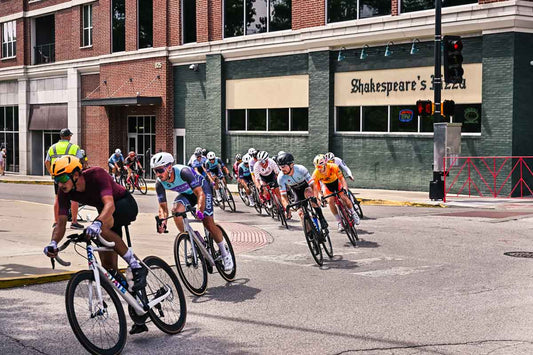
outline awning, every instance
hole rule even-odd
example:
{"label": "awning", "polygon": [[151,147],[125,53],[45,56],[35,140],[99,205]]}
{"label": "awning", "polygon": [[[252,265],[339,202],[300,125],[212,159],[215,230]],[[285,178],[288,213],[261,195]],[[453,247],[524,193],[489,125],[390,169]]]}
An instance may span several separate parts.
{"label": "awning", "polygon": [[81,99],[81,106],[111,106],[142,105],[161,105],[162,101],[162,97],[152,97],[137,96],[133,97],[108,98],[88,99]]}
{"label": "awning", "polygon": [[30,117],[29,130],[59,130],[68,126],[68,108],[66,103],[64,104],[31,105],[30,110]]}

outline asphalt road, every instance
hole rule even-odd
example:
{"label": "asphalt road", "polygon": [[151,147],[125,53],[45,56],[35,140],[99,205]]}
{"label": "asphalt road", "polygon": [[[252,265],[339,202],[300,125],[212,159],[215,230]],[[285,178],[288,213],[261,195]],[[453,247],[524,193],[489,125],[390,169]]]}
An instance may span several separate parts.
{"label": "asphalt road", "polygon": [[[332,232],[335,258],[319,269],[312,260],[297,222],[291,222],[291,231],[282,230],[270,217],[260,216],[239,203],[239,213],[216,212],[216,219],[259,227],[271,235],[273,242],[260,249],[237,255],[238,273],[235,283],[227,284],[217,275],[210,275],[207,295],[198,298],[187,295],[187,323],[182,333],[174,336],[165,335],[150,324],[149,332],[129,337],[123,353],[172,354],[178,353],[317,354],[489,354],[533,354],[533,282],[533,259],[504,256],[507,251],[533,251],[531,215],[502,218],[451,216],[450,212],[466,215],[468,209],[363,206],[366,217],[361,223],[360,236],[363,240],[357,248],[351,248],[345,235]],[[84,352],[68,325],[64,305],[65,282],[0,290],[0,354],[71,354]],[[52,203],[54,197],[47,195],[52,187],[0,184],[0,198]],[[155,196],[136,196],[142,212],[156,212]],[[327,211],[330,224],[333,220]]]}

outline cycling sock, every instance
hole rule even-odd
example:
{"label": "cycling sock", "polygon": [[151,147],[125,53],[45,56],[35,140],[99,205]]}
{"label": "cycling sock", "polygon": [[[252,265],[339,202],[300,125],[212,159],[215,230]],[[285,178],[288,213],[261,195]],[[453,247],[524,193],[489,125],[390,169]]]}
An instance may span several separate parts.
{"label": "cycling sock", "polygon": [[352,215],[356,215],[356,213],[353,207],[352,209],[351,207],[350,211]]}
{"label": "cycling sock", "polygon": [[341,223],[341,219],[339,214],[336,214],[335,217],[338,223]]}
{"label": "cycling sock", "polygon": [[223,241],[219,243],[217,243],[222,256],[222,257],[226,257],[226,256],[228,253],[225,246],[224,241]]}
{"label": "cycling sock", "polygon": [[140,264],[138,262],[134,256],[132,251],[131,248],[121,257],[132,267],[130,268],[134,269],[141,268]]}

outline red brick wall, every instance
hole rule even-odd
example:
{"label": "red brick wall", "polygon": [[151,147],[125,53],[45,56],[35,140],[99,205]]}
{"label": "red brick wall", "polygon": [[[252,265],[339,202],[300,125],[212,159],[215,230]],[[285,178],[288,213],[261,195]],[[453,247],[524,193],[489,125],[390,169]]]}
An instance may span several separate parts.
{"label": "red brick wall", "polygon": [[398,15],[399,13],[399,7],[398,9],[399,1],[397,0],[392,0],[391,7],[391,15],[394,16]]}
{"label": "red brick wall", "polygon": [[56,62],[61,61],[72,59],[75,55],[72,51],[72,44],[71,46],[72,37],[76,37],[77,31],[73,34],[72,31],[72,9],[68,9],[55,13],[55,58]]}
{"label": "red brick wall", "polygon": [[5,15],[13,14],[24,11],[23,10],[23,5],[24,1],[18,0],[3,0],[1,1],[0,2],[0,14]]}
{"label": "red brick wall", "polygon": [[297,1],[292,1],[292,29],[294,30],[325,25],[325,10],[326,2],[323,0],[301,0]]}
{"label": "red brick wall", "polygon": [[196,24],[197,32],[197,42],[200,43],[209,41],[208,32],[209,34],[209,25],[208,14],[206,10],[208,7],[208,0],[196,0],[196,12],[197,20]]}
{"label": "red brick wall", "polygon": [[223,38],[222,26],[223,20],[222,16],[223,12],[223,0],[209,0],[209,40],[211,41],[222,40]]}
{"label": "red brick wall", "polygon": [[[64,3],[69,3],[72,1],[70,0],[47,0],[45,1],[41,1],[37,2],[27,3],[27,7],[29,11],[33,10],[40,9],[59,4]],[[28,0],[24,0],[25,3]],[[22,0],[18,1],[22,2]]]}
{"label": "red brick wall", "polygon": [[[168,4],[168,0],[153,0],[153,47],[164,47],[168,45],[168,37],[167,33],[168,21],[168,13],[167,8]],[[177,12],[179,9],[172,10]]]}
{"label": "red brick wall", "polygon": [[137,23],[137,0],[125,0],[126,9],[125,22],[126,40],[125,51],[133,51],[137,50],[137,40],[138,36]]}
{"label": "red brick wall", "polygon": [[176,46],[182,44],[182,32],[181,9],[181,0],[168,0],[168,9],[169,7],[168,16],[168,30],[169,46]]}
{"label": "red brick wall", "polygon": [[[109,122],[108,117],[104,108],[95,106],[81,107],[81,147],[86,151],[90,166],[99,166],[106,168],[109,155]],[[101,81],[99,73],[92,75],[85,75],[81,76],[81,98],[86,98],[91,92],[97,88]],[[99,97],[99,88],[89,97],[94,98]]]}

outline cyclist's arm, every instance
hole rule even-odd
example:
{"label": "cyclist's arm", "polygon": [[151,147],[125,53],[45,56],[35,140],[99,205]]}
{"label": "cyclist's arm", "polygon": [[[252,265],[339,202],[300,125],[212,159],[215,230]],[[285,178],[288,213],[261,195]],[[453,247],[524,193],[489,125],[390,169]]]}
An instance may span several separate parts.
{"label": "cyclist's arm", "polygon": [[351,171],[344,161],[342,159],[338,159],[340,160],[338,164],[337,164],[344,174],[344,176],[348,177],[353,180],[353,176]]}
{"label": "cyclist's arm", "polygon": [[199,186],[195,188],[194,187],[193,191],[197,198],[197,204],[199,211],[201,211],[203,214],[205,210],[205,195],[201,186]]}

